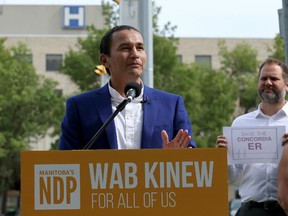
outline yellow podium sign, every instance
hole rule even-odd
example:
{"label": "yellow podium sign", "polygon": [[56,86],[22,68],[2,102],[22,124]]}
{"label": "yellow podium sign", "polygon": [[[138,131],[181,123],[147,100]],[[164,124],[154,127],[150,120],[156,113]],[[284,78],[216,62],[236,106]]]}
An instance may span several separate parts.
{"label": "yellow podium sign", "polygon": [[135,216],[147,215],[152,216],[160,215],[171,216],[179,215],[183,216],[198,215],[204,216],[217,215],[228,215],[227,149],[200,148],[196,149],[178,149],[107,150],[46,151],[21,151],[21,216],[28,216],[61,216],[65,215],[74,216],[112,216],[116,215]]}

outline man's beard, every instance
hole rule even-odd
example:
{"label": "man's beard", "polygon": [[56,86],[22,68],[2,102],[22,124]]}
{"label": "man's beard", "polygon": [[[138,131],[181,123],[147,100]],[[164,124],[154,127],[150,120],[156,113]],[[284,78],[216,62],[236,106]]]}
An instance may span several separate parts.
{"label": "man's beard", "polygon": [[286,93],[286,91],[284,90],[276,91],[273,89],[271,89],[272,92],[268,94],[264,92],[266,91],[264,90],[258,90],[258,93],[264,103],[272,104],[276,104],[280,102],[280,101],[285,99]]}

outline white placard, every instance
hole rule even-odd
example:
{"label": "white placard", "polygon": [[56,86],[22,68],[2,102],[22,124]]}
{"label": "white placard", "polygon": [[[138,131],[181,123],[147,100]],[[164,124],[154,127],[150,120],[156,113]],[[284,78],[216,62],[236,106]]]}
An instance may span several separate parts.
{"label": "white placard", "polygon": [[282,145],[282,138],[285,132],[285,126],[272,126],[260,127],[254,126],[252,127],[223,127],[223,133],[226,137],[228,142],[228,164],[233,164],[256,163],[278,163],[282,153],[283,148]]}

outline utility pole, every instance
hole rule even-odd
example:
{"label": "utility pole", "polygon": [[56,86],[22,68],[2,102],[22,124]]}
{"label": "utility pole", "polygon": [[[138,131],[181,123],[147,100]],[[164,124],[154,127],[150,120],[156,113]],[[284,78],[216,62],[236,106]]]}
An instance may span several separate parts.
{"label": "utility pole", "polygon": [[[284,35],[285,52],[285,62],[287,66],[288,64],[288,0],[282,0],[282,11],[280,10],[278,11],[279,15],[280,33],[283,38]],[[281,15],[282,17],[282,22],[281,19]],[[284,25],[284,30],[283,28]]]}
{"label": "utility pole", "polygon": [[120,24],[125,24],[130,25],[138,29],[142,33],[144,40],[145,48],[147,56],[145,70],[142,76],[143,82],[148,86],[153,88],[154,84],[153,71],[153,34],[152,15],[153,17],[152,10],[152,0],[120,0]]}

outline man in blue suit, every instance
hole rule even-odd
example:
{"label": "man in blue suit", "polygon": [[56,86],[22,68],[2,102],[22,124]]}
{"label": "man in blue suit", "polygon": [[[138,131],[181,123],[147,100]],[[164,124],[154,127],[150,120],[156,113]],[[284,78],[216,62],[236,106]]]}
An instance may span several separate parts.
{"label": "man in blue suit", "polygon": [[[192,137],[192,126],[190,121],[181,96],[154,89],[147,86],[142,82],[141,78],[146,62],[146,53],[144,47],[143,37],[138,30],[130,26],[123,25],[114,27],[107,32],[102,39],[100,46],[100,61],[108,70],[110,77],[109,82],[101,88],[74,96],[68,99],[66,105],[66,113],[62,122],[62,133],[60,138],[59,149],[66,150],[83,148],[116,110],[118,105],[126,98],[125,86],[130,82],[137,82],[141,87],[141,91],[140,95],[127,104],[124,110],[118,113],[102,134],[94,141],[90,147],[92,149],[130,149],[153,148],[195,148],[196,146]],[[168,138],[172,138],[171,142]]]}

